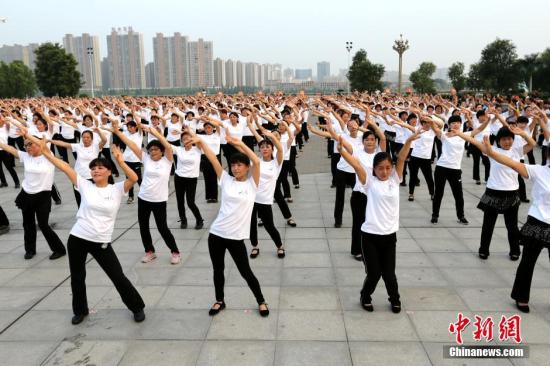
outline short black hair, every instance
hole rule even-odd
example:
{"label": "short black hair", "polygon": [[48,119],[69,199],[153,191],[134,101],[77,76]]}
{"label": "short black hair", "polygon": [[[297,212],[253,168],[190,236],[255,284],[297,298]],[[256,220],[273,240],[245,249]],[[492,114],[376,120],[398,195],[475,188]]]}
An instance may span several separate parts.
{"label": "short black hair", "polygon": [[527,117],[523,116],[519,116],[517,119],[517,123],[529,123],[529,119]]}
{"label": "short black hair", "polygon": [[502,138],[504,138],[509,137],[514,138],[515,135],[514,134],[508,127],[503,127],[501,128],[500,128],[497,134],[496,139],[497,143],[499,143]]}
{"label": "short black hair", "polygon": [[97,166],[102,166],[109,170],[110,171],[112,171],[113,167],[111,162],[105,158],[101,157],[100,158],[96,158],[92,160],[89,164],[89,168],[92,169]]}
{"label": "short black hair", "polygon": [[93,138],[93,132],[90,130],[86,130],[82,132],[81,136],[83,137],[85,133],[86,135],[86,133],[90,134],[91,138]]}
{"label": "short black hair", "polygon": [[126,123],[127,127],[137,127],[137,123],[134,121],[130,121]]}
{"label": "short black hair", "polygon": [[484,110],[480,110],[476,112],[476,118],[478,118],[485,115],[485,111]]}
{"label": "short black hair", "polygon": [[160,152],[164,153],[165,149],[164,145],[159,141],[157,140],[152,140],[147,144],[146,149],[148,150],[152,147],[157,147],[162,151]]}
{"label": "short black hair", "polygon": [[250,166],[250,161],[249,157],[242,153],[238,152],[233,154],[232,154],[230,158],[230,165],[241,163],[247,166]]}
{"label": "short black hair", "polygon": [[450,116],[448,120],[448,124],[454,123],[459,122],[457,123],[462,123],[462,120],[460,116],[458,115],[453,115],[451,116]]}
{"label": "short black hair", "polygon": [[264,139],[258,143],[258,146],[259,148],[263,146],[261,145],[268,145],[272,147],[273,149],[273,143],[270,139],[266,138]]}

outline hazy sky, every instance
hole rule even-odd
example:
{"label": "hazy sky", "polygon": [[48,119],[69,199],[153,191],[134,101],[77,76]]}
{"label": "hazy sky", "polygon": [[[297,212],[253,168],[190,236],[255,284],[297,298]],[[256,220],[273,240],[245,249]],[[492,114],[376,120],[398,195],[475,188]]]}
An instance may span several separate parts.
{"label": "hazy sky", "polygon": [[393,42],[402,32],[411,44],[404,57],[404,71],[411,72],[423,61],[432,61],[439,67],[447,67],[456,60],[468,64],[478,61],[483,47],[497,37],[511,40],[516,44],[519,57],[550,47],[550,0],[463,0],[451,1],[421,0],[353,1],[349,0],[319,1],[278,0],[273,1],[234,0],[230,1],[201,0],[195,1],[141,0],[54,0],[48,1],[0,0],[0,17],[8,17],[7,23],[0,23],[0,44],[22,44],[51,41],[62,43],[63,34],[89,33],[101,37],[101,57],[107,56],[106,37],[113,27],[131,26],[143,34],[146,62],[153,61],[152,38],[157,31],[169,36],[178,31],[194,40],[200,37],[214,42],[214,57],[262,63],[281,63],[286,68],[312,68],[316,74],[316,62],[325,60],[331,62],[331,73],[336,74],[340,68],[346,68],[348,60],[345,41],[354,41],[354,52],[361,48],[366,50],[371,61],[384,64],[387,70],[398,70],[397,54],[392,49]]}

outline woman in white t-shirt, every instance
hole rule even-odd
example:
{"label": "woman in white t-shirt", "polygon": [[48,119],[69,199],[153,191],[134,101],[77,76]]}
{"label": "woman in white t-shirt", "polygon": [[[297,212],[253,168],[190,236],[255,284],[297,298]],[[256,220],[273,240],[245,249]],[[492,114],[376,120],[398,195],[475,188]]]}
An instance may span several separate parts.
{"label": "woman in white t-shirt", "polygon": [[[59,147],[66,149],[68,149],[77,154],[77,156],[74,167],[75,171],[82,177],[91,181],[91,173],[89,167],[90,162],[98,157],[100,152],[107,141],[102,132],[95,126],[92,130],[86,130],[82,132],[80,144],[75,143],[71,144],[60,140],[50,140],[51,143]],[[81,196],[78,190],[73,187],[74,192],[77,205],[77,207],[80,207],[81,200]],[[100,138],[100,142],[94,142],[94,133],[97,133]]]}
{"label": "woman in white t-shirt", "polygon": [[[137,123],[132,120],[126,123],[127,130],[123,132],[119,130],[117,118],[111,118],[112,125],[111,132],[118,137],[118,139],[122,141],[122,135],[133,142],[137,146],[141,148],[143,141],[143,135]],[[142,179],[142,170],[141,172],[142,165],[141,161],[132,149],[125,148],[123,154],[125,163],[138,175],[137,184],[141,187]],[[126,203],[130,204],[134,202],[134,191],[133,187],[129,191],[129,196]]]}
{"label": "woman in white t-shirt", "polygon": [[185,206],[186,203],[194,216],[196,224],[194,229],[198,230],[202,229],[204,225],[204,221],[198,207],[195,202],[197,182],[200,172],[201,150],[188,142],[193,138],[194,134],[192,130],[186,126],[181,135],[181,146],[176,146],[172,145],[172,149],[176,163],[176,168],[174,178],[174,183],[176,194],[177,205],[180,221],[180,228],[186,229],[188,225]]}
{"label": "woman in white t-shirt", "polygon": [[249,237],[252,212],[260,178],[260,159],[242,141],[230,136],[226,137],[228,143],[239,147],[244,153],[236,153],[231,156],[230,169],[234,172],[232,177],[223,169],[216,156],[204,142],[199,137],[195,136],[186,142],[187,145],[194,144],[201,148],[215,169],[221,189],[221,204],[218,215],[211,226],[208,241],[209,252],[213,267],[216,302],[209,311],[209,315],[215,315],[225,308],[224,295],[224,261],[226,249],[230,252],[240,274],[246,281],[253,293],[259,306],[260,315],[269,316],[269,310],[265,301],[258,281],[250,267],[244,240]]}
{"label": "woman in white t-shirt", "polygon": [[11,154],[22,162],[24,167],[24,178],[22,184],[22,189],[16,198],[15,202],[17,207],[21,209],[23,218],[25,259],[32,259],[36,254],[36,238],[37,234],[35,216],[39,227],[53,253],[49,256],[51,260],[59,258],[65,255],[66,251],[60,239],[50,226],[48,222],[51,209],[51,191],[53,184],[55,167],[45,158],[41,150],[39,139],[31,135],[25,127],[21,126],[19,128],[21,136],[25,138],[24,145],[26,152],[20,151],[6,144],[0,143],[0,148]]}
{"label": "woman in white t-shirt", "polygon": [[[485,193],[483,194],[477,207],[484,212],[479,251],[479,257],[484,260],[488,258],[494,227],[499,214],[503,214],[508,236],[508,240],[510,249],[509,256],[512,261],[518,260],[520,255],[518,221],[518,210],[520,205],[518,174],[514,170],[495,161],[490,158],[490,172]],[[528,133],[515,127],[511,126],[501,128],[497,134],[495,142],[500,147],[493,149],[497,153],[502,154],[518,162],[529,151],[537,144]],[[477,147],[483,154],[487,153],[487,145],[484,140],[489,140],[489,136],[484,136],[483,142],[459,132],[461,137]],[[514,143],[514,139],[522,139],[526,140],[519,143]]]}
{"label": "woman in white t-shirt", "polygon": [[[214,119],[206,115],[201,116],[203,133],[205,134],[197,135],[208,144],[211,149],[216,155],[221,163],[221,156],[220,152],[221,144],[221,130],[222,128],[220,123]],[[201,169],[203,173],[205,189],[205,198],[207,203],[218,203],[218,195],[217,178],[214,169],[204,154],[201,157]]]}
{"label": "woman in white t-shirt", "polygon": [[[396,258],[396,233],[399,228],[399,184],[402,179],[403,166],[412,142],[420,136],[421,132],[416,132],[407,139],[398,156],[397,163],[394,168],[391,155],[386,152],[379,152],[374,156],[372,175],[367,173],[360,161],[354,157],[342,148],[342,142],[337,145],[342,157],[352,166],[364,191],[367,196],[368,204],[366,205],[365,220],[361,228],[362,234],[362,251],[367,274],[361,293],[361,305],[367,311],[374,311],[371,297],[381,276],[384,280],[391,305],[391,310],[395,313],[401,312],[401,304],[395,272]],[[339,139],[340,143],[342,139],[340,135]]]}
{"label": "woman in white t-shirt", "polygon": [[[15,163],[14,158],[11,154],[4,150],[0,149],[0,182],[1,180],[0,188],[4,187],[8,187],[6,179],[2,166],[2,164],[6,167],[12,178],[16,189],[20,188],[20,183],[19,178],[15,169]],[[8,145],[9,133],[12,128],[10,123],[0,115],[0,143]]]}
{"label": "woman in white t-shirt", "polygon": [[[520,242],[523,247],[523,251],[520,263],[517,270],[511,296],[516,301],[516,305],[519,310],[523,312],[529,312],[529,301],[531,284],[535,265],[539,255],[544,248],[550,248],[550,166],[545,166],[529,165],[521,163],[503,154],[500,154],[487,143],[486,145],[486,153],[495,161],[514,170],[526,179],[530,179],[533,183],[531,194],[532,198],[532,202],[528,212],[527,220],[520,232],[521,238]],[[550,132],[545,132],[545,138],[550,137]]]}
{"label": "woman in white t-shirt", "polygon": [[63,161],[53,156],[42,142],[42,151],[49,162],[65,173],[73,185],[79,189],[82,197],[81,205],[76,216],[76,222],[72,228],[67,242],[71,279],[72,301],[74,315],[71,322],[75,325],[81,323],[89,313],[85,285],[86,271],[85,267],[87,255],[91,254],[113,283],[125,305],[131,310],[135,321],[140,322],[145,319],[144,309],[145,305],[139,293],[124,274],[121,266],[111,244],[115,222],[122,198],[137,181],[137,176],[124,161],[121,151],[113,144],[113,156],[128,178],[124,181],[113,184],[109,183],[112,170],[109,161],[103,158],[96,158],[90,162],[89,167],[91,171],[92,182],[84,178]]}
{"label": "woman in white t-shirt", "polygon": [[143,165],[143,176],[138,197],[138,219],[140,230],[140,234],[144,248],[145,254],[141,260],[142,263],[149,263],[157,258],[151,235],[149,224],[151,213],[153,214],[158,231],[171,253],[170,264],[180,264],[181,256],[176,241],[167,224],[167,202],[169,194],[169,186],[170,172],[173,160],[172,146],[157,129],[142,125],[142,130],[146,133],[153,135],[155,139],[149,142],[146,147],[147,153],[142,151],[140,147],[124,135],[120,136],[122,142],[139,158]]}

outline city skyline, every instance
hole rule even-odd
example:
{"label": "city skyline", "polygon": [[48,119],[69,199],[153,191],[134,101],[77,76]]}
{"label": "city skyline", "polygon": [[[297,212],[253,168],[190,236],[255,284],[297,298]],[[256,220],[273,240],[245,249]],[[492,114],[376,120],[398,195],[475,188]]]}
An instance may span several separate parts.
{"label": "city skyline", "polygon": [[[316,62],[323,60],[330,62],[333,70],[348,68],[345,41],[354,41],[353,53],[362,48],[366,50],[370,61],[383,64],[387,71],[397,70],[398,57],[390,47],[401,32],[410,42],[411,47],[404,57],[404,73],[411,73],[422,61],[431,61],[439,68],[449,67],[454,61],[462,61],[468,66],[479,59],[481,51],[487,44],[498,38],[511,40],[516,44],[518,56],[542,51],[549,45],[541,44],[541,34],[549,34],[550,24],[543,18],[550,8],[550,4],[542,0],[526,0],[520,5],[526,15],[511,18],[510,8],[498,0],[489,0],[482,3],[466,0],[461,3],[461,10],[430,0],[417,3],[395,0],[393,6],[373,7],[370,2],[361,3],[343,0],[337,6],[311,5],[282,0],[275,4],[260,5],[246,0],[238,0],[230,3],[208,0],[197,3],[177,3],[161,0],[151,3],[123,0],[115,2],[96,0],[89,2],[58,0],[55,4],[22,2],[2,8],[2,16],[8,18],[7,22],[1,24],[4,44],[22,44],[52,42],[60,43],[64,34],[94,34],[100,37],[102,54],[106,54],[106,43],[104,37],[112,27],[130,23],[143,34],[145,40],[152,39],[156,33],[171,34],[178,31],[192,39],[206,38],[216,44],[215,58],[252,61],[262,64],[275,62],[296,69],[316,69]],[[93,23],[82,21],[82,17],[59,17],[59,11],[73,11],[77,14],[100,12],[101,16],[95,17]],[[153,43],[146,41],[144,45],[144,63],[153,62]],[[130,14],[132,21],[121,21],[121,14]],[[330,26],[341,21],[344,26]],[[33,27],[21,26],[31,23]]]}

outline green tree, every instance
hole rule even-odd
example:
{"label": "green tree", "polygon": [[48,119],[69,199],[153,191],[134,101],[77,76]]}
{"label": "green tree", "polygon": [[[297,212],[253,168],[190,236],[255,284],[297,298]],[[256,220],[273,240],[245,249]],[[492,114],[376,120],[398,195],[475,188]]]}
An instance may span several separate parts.
{"label": "green tree", "polygon": [[409,79],[412,83],[414,90],[420,93],[427,93],[432,94],[436,92],[436,89],[434,81],[431,77],[436,70],[436,65],[430,62],[423,62],[418,69],[410,74]]}
{"label": "green tree", "polygon": [[470,67],[468,74],[467,80],[466,82],[468,87],[473,90],[479,90],[483,89],[483,83],[481,79],[480,71],[480,67],[478,63],[473,63]]}
{"label": "green tree", "polygon": [[540,54],[538,58],[538,66],[535,70],[533,74],[533,84],[536,85],[536,88],[546,92],[550,92],[550,48],[548,48]]}
{"label": "green tree", "polygon": [[368,91],[382,90],[383,86],[381,80],[384,74],[385,69],[383,65],[372,63],[368,60],[366,50],[361,49],[353,56],[353,61],[347,76],[352,90],[356,90],[361,92]]}
{"label": "green tree", "polygon": [[533,90],[533,75],[536,71],[540,64],[539,61],[539,54],[537,53],[527,55],[518,61],[519,67],[522,71],[522,75],[528,86],[531,93]]}
{"label": "green tree", "polygon": [[76,70],[77,62],[72,54],[67,54],[59,44],[46,43],[35,49],[36,59],[36,63],[35,73],[38,86],[45,96],[76,96],[82,84],[81,79],[81,74]]}
{"label": "green tree", "polygon": [[9,64],[0,61],[0,98],[25,98],[34,96],[37,89],[36,82],[32,70],[25,65],[22,61],[14,61]]}
{"label": "green tree", "polygon": [[454,62],[450,67],[448,71],[448,76],[454,89],[458,92],[464,89],[466,85],[467,79],[464,73],[465,67],[462,62]]}
{"label": "green tree", "polygon": [[479,63],[479,76],[484,89],[495,92],[505,92],[516,89],[521,77],[517,62],[518,58],[515,45],[509,40],[502,40],[497,38],[495,41],[487,45],[482,51]]}

